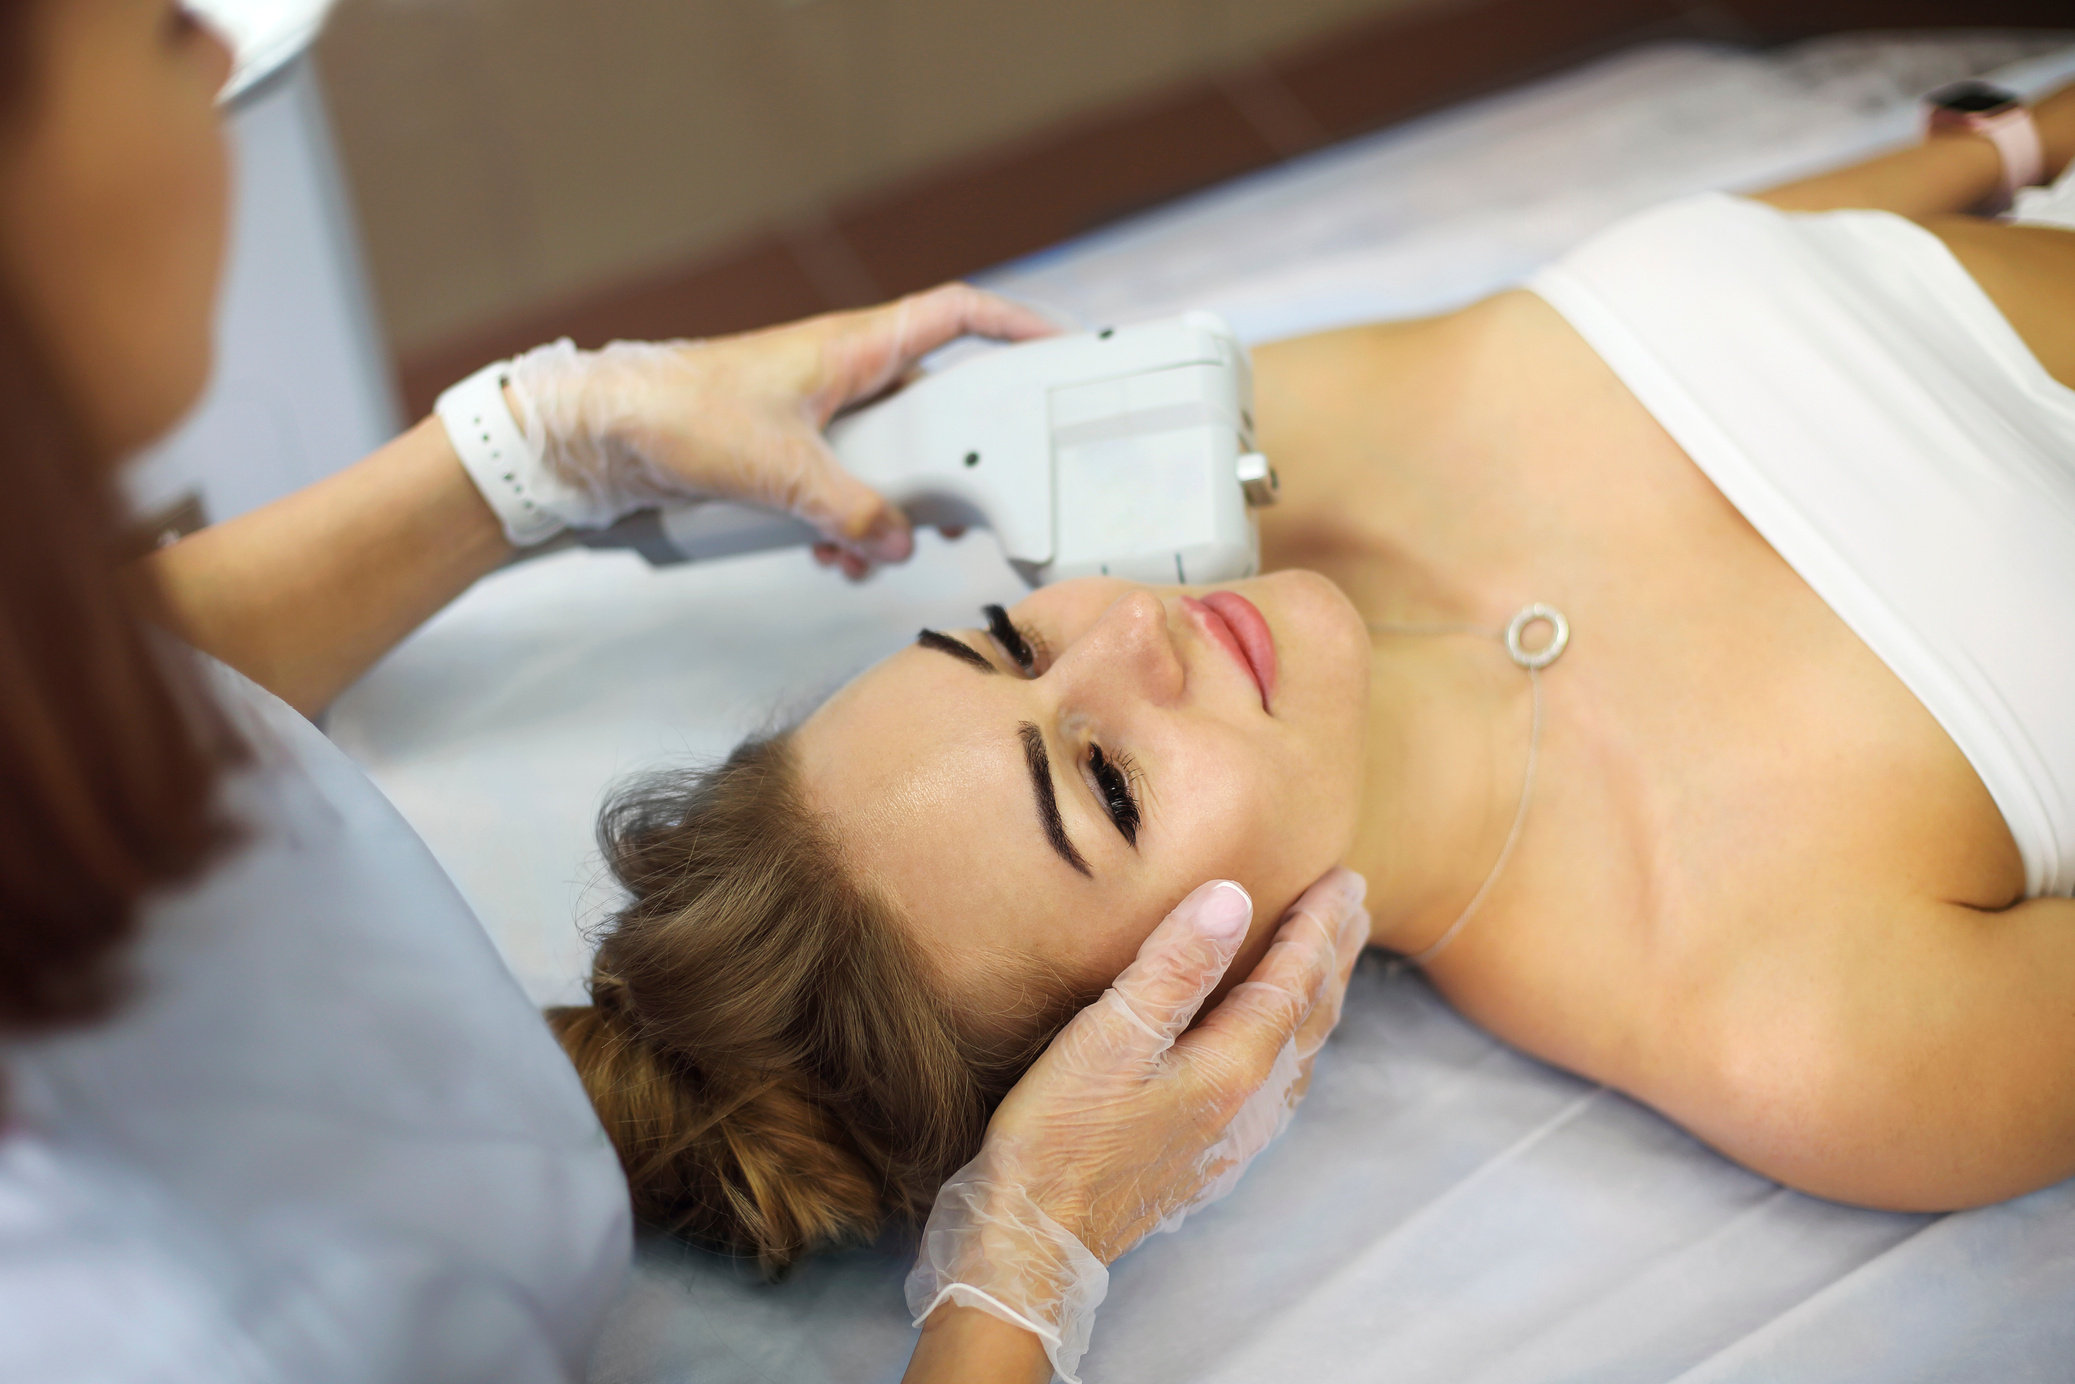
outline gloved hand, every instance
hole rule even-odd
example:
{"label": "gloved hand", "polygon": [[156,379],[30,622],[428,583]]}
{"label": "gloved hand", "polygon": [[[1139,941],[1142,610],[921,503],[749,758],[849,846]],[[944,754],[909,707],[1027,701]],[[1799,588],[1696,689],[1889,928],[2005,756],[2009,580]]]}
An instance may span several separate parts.
{"label": "gloved hand", "polygon": [[1196,1029],[1184,1032],[1248,933],[1253,902],[1239,885],[1220,880],[1198,888],[1154,931],[1114,986],[1069,1024],[996,1111],[979,1155],[944,1184],[935,1203],[905,1295],[918,1325],[946,1299],[985,1311],[1039,1335],[1058,1375],[1072,1384],[1114,1260],[1149,1233],[1176,1228],[1188,1213],[1230,1192],[1249,1161],[1282,1130],[1308,1086],[1313,1058],[1338,1020],[1346,986],[1369,931],[1363,878],[1343,869],[1328,873],[1291,907],[1263,963]]}
{"label": "gloved hand", "polygon": [[603,527],[635,509],[692,496],[727,497],[790,510],[829,537],[817,555],[860,577],[872,562],[904,560],[913,540],[901,511],[842,469],[821,433],[838,411],[886,392],[928,353],[967,333],[1015,341],[1054,333],[1058,327],[1031,310],[960,284],[951,284],[877,308],[825,315],[788,325],[711,341],[615,342],[598,351],[579,351],[567,339],[526,352],[512,363],[507,384],[518,425],[550,471],[578,497],[556,508],[557,517],[578,528]]}

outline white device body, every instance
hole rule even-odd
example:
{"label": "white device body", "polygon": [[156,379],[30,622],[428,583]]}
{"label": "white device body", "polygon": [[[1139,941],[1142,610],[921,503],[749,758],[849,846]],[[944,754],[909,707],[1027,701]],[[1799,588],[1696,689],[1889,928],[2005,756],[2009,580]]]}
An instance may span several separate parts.
{"label": "white device body", "polygon": [[[1274,474],[1252,447],[1252,369],[1245,349],[1221,318],[1200,312],[1145,324],[1050,338],[984,352],[924,377],[885,400],[838,420],[827,431],[841,464],[900,506],[917,525],[985,527],[994,533],[1011,565],[1033,586],[1071,577],[1105,574],[1153,582],[1205,583],[1245,577],[1258,571],[1258,534],[1251,507],[1274,501]],[[580,540],[594,546],[634,546],[655,562],[701,559],[815,542],[813,529],[781,513],[731,503],[697,502],[640,515]]]}

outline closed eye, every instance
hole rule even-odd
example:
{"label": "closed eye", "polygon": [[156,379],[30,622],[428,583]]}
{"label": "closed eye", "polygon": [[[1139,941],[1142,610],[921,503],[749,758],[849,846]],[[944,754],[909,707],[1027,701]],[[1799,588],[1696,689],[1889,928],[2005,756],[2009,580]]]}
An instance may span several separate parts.
{"label": "closed eye", "polygon": [[987,623],[987,632],[1026,676],[1035,676],[1037,661],[1036,641],[1028,631],[1016,625],[1009,617],[1004,607],[993,603],[982,607]]}
{"label": "closed eye", "polygon": [[1132,786],[1136,768],[1127,756],[1110,757],[1097,745],[1091,745],[1089,751],[1089,769],[1107,813],[1127,842],[1135,848],[1142,815]]}

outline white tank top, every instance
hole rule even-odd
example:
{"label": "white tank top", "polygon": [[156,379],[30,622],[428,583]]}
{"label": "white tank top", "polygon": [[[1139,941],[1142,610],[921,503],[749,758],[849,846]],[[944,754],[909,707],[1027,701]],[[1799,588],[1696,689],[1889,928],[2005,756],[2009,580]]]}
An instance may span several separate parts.
{"label": "white tank top", "polygon": [[109,1024],[4,1050],[11,1123],[0,1132],[0,1380],[305,1384],[416,1381],[546,1384],[578,1377],[631,1255],[630,1214],[619,1166],[566,1058],[429,851],[360,771],[298,714],[220,666],[216,684],[259,758],[228,785],[228,801],[253,834],[204,880],[151,906],[135,954],[135,995]]}
{"label": "white tank top", "polygon": [[1908,220],[1876,211],[1788,214],[1740,197],[1711,193],[1670,203],[1615,225],[1528,283],[1569,321],[1740,512],[1926,706],[1975,768],[2008,824],[2024,862],[2027,896],[2075,894],[2075,392],[2055,381],[1940,240]]}

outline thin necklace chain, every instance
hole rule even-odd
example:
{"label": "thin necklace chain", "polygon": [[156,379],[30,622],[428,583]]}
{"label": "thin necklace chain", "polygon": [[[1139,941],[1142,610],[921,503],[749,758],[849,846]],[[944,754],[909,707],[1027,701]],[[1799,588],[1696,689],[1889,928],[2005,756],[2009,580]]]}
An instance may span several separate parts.
{"label": "thin necklace chain", "polygon": [[[1502,632],[1467,622],[1433,623],[1372,622],[1367,627],[1372,634],[1423,635],[1474,635],[1502,642],[1510,659],[1527,672],[1531,684],[1532,721],[1522,787],[1515,813],[1496,862],[1462,912],[1438,939],[1424,949],[1400,958],[1393,966],[1425,966],[1455,940],[1481,906],[1502,873],[1521,836],[1537,772],[1539,747],[1544,721],[1544,705],[1539,672],[1555,661],[1569,644],[1569,622],[1555,608],[1539,603],[1522,608]],[[1540,621],[1550,624],[1554,633],[1540,649],[1526,650],[1520,642],[1525,628]]]}

